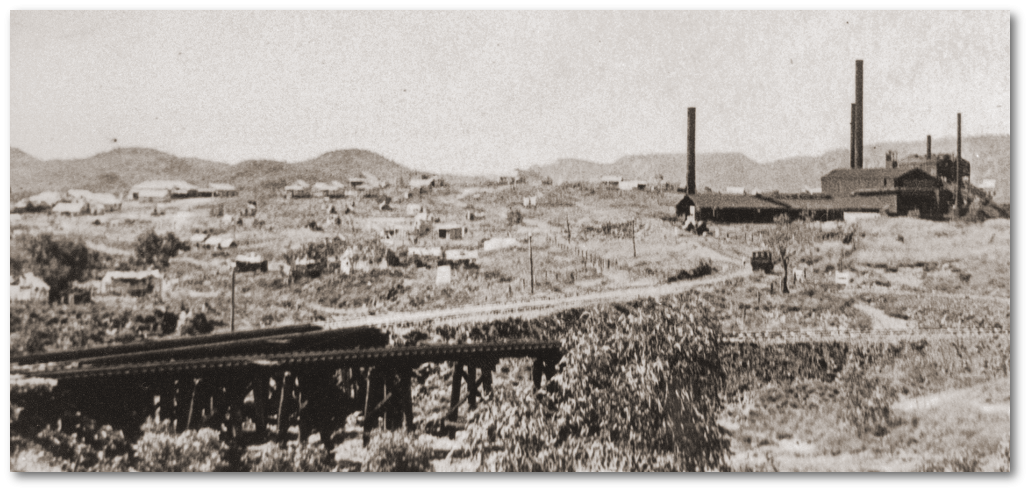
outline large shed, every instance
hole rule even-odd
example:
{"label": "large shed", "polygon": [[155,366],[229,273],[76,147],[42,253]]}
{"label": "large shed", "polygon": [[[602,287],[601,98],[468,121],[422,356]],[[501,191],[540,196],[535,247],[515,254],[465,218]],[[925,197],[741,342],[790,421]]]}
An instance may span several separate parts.
{"label": "large shed", "polygon": [[199,188],[183,180],[151,180],[137,184],[130,189],[129,196],[133,199],[143,201],[160,201],[172,198],[185,198],[198,196]]}
{"label": "large shed", "polygon": [[162,286],[163,276],[158,270],[148,270],[144,271],[108,271],[101,281],[101,293],[108,295],[124,295],[141,296],[152,293],[160,295]]}
{"label": "large shed", "polygon": [[688,194],[677,204],[676,209],[677,216],[687,216],[694,214],[696,220],[727,222],[772,222],[777,215],[788,213],[790,209],[785,205],[757,196],[707,193],[705,194]]}
{"label": "large shed", "polygon": [[822,177],[822,192],[835,197],[859,196],[874,197],[880,204],[882,210],[891,215],[915,215],[923,217],[933,217],[942,214],[940,195],[941,180],[918,168],[898,168],[851,169],[847,168],[834,170]]}

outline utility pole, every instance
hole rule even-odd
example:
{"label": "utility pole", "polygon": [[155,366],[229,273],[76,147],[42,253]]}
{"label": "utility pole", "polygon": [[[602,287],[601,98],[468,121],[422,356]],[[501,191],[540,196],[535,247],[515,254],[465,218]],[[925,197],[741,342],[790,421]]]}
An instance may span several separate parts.
{"label": "utility pole", "polygon": [[633,247],[633,257],[636,258],[637,256],[635,242],[635,219],[633,219],[631,223],[631,235]]}
{"label": "utility pole", "polygon": [[234,260],[231,269],[231,299],[230,322],[230,327],[231,333],[234,333],[235,319],[235,287],[236,265]]}
{"label": "utility pole", "polygon": [[534,275],[533,254],[532,237],[532,233],[529,236],[529,249],[530,271],[530,279],[531,295],[535,293]]}

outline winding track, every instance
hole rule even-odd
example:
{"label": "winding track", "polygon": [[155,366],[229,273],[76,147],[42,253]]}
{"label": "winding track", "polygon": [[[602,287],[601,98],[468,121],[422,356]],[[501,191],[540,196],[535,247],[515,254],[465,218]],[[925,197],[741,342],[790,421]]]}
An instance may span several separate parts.
{"label": "winding track", "polygon": [[514,317],[525,318],[533,318],[562,310],[588,307],[598,304],[616,302],[626,302],[649,297],[657,297],[678,294],[700,287],[749,276],[751,272],[750,267],[719,275],[715,275],[695,280],[689,280],[654,286],[629,288],[556,299],[543,299],[503,304],[468,306],[458,308],[407,313],[395,313],[346,319],[337,318],[325,324],[327,329],[351,328],[371,326],[393,328],[395,333],[403,333],[406,328],[427,322],[442,324],[495,321]]}

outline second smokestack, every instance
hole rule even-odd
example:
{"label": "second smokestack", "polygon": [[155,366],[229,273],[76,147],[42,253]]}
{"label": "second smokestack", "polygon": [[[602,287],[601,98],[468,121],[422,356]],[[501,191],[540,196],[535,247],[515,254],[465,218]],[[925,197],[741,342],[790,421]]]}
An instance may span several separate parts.
{"label": "second smokestack", "polygon": [[856,60],[855,103],[855,128],[854,133],[855,145],[855,169],[863,169],[863,60]]}
{"label": "second smokestack", "polygon": [[930,160],[932,155],[931,152],[931,136],[927,134],[926,143],[926,160]]}
{"label": "second smokestack", "polygon": [[687,143],[687,194],[696,194],[695,139],[695,107],[688,108]]}

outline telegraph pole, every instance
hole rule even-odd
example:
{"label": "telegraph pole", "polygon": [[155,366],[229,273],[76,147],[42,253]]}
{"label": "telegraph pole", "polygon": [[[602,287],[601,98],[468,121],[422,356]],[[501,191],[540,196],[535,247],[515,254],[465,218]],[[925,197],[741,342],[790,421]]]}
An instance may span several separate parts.
{"label": "telegraph pole", "polygon": [[236,265],[235,261],[233,261],[231,269],[231,299],[230,322],[230,327],[231,333],[234,333],[235,319],[235,287]]}
{"label": "telegraph pole", "polygon": [[532,239],[532,235],[530,232],[529,239],[529,249],[530,271],[530,279],[531,295],[535,293],[534,276],[533,254]]}
{"label": "telegraph pole", "polygon": [[631,223],[631,235],[633,247],[633,257],[636,258],[637,256],[635,242],[635,219],[633,219]]}

